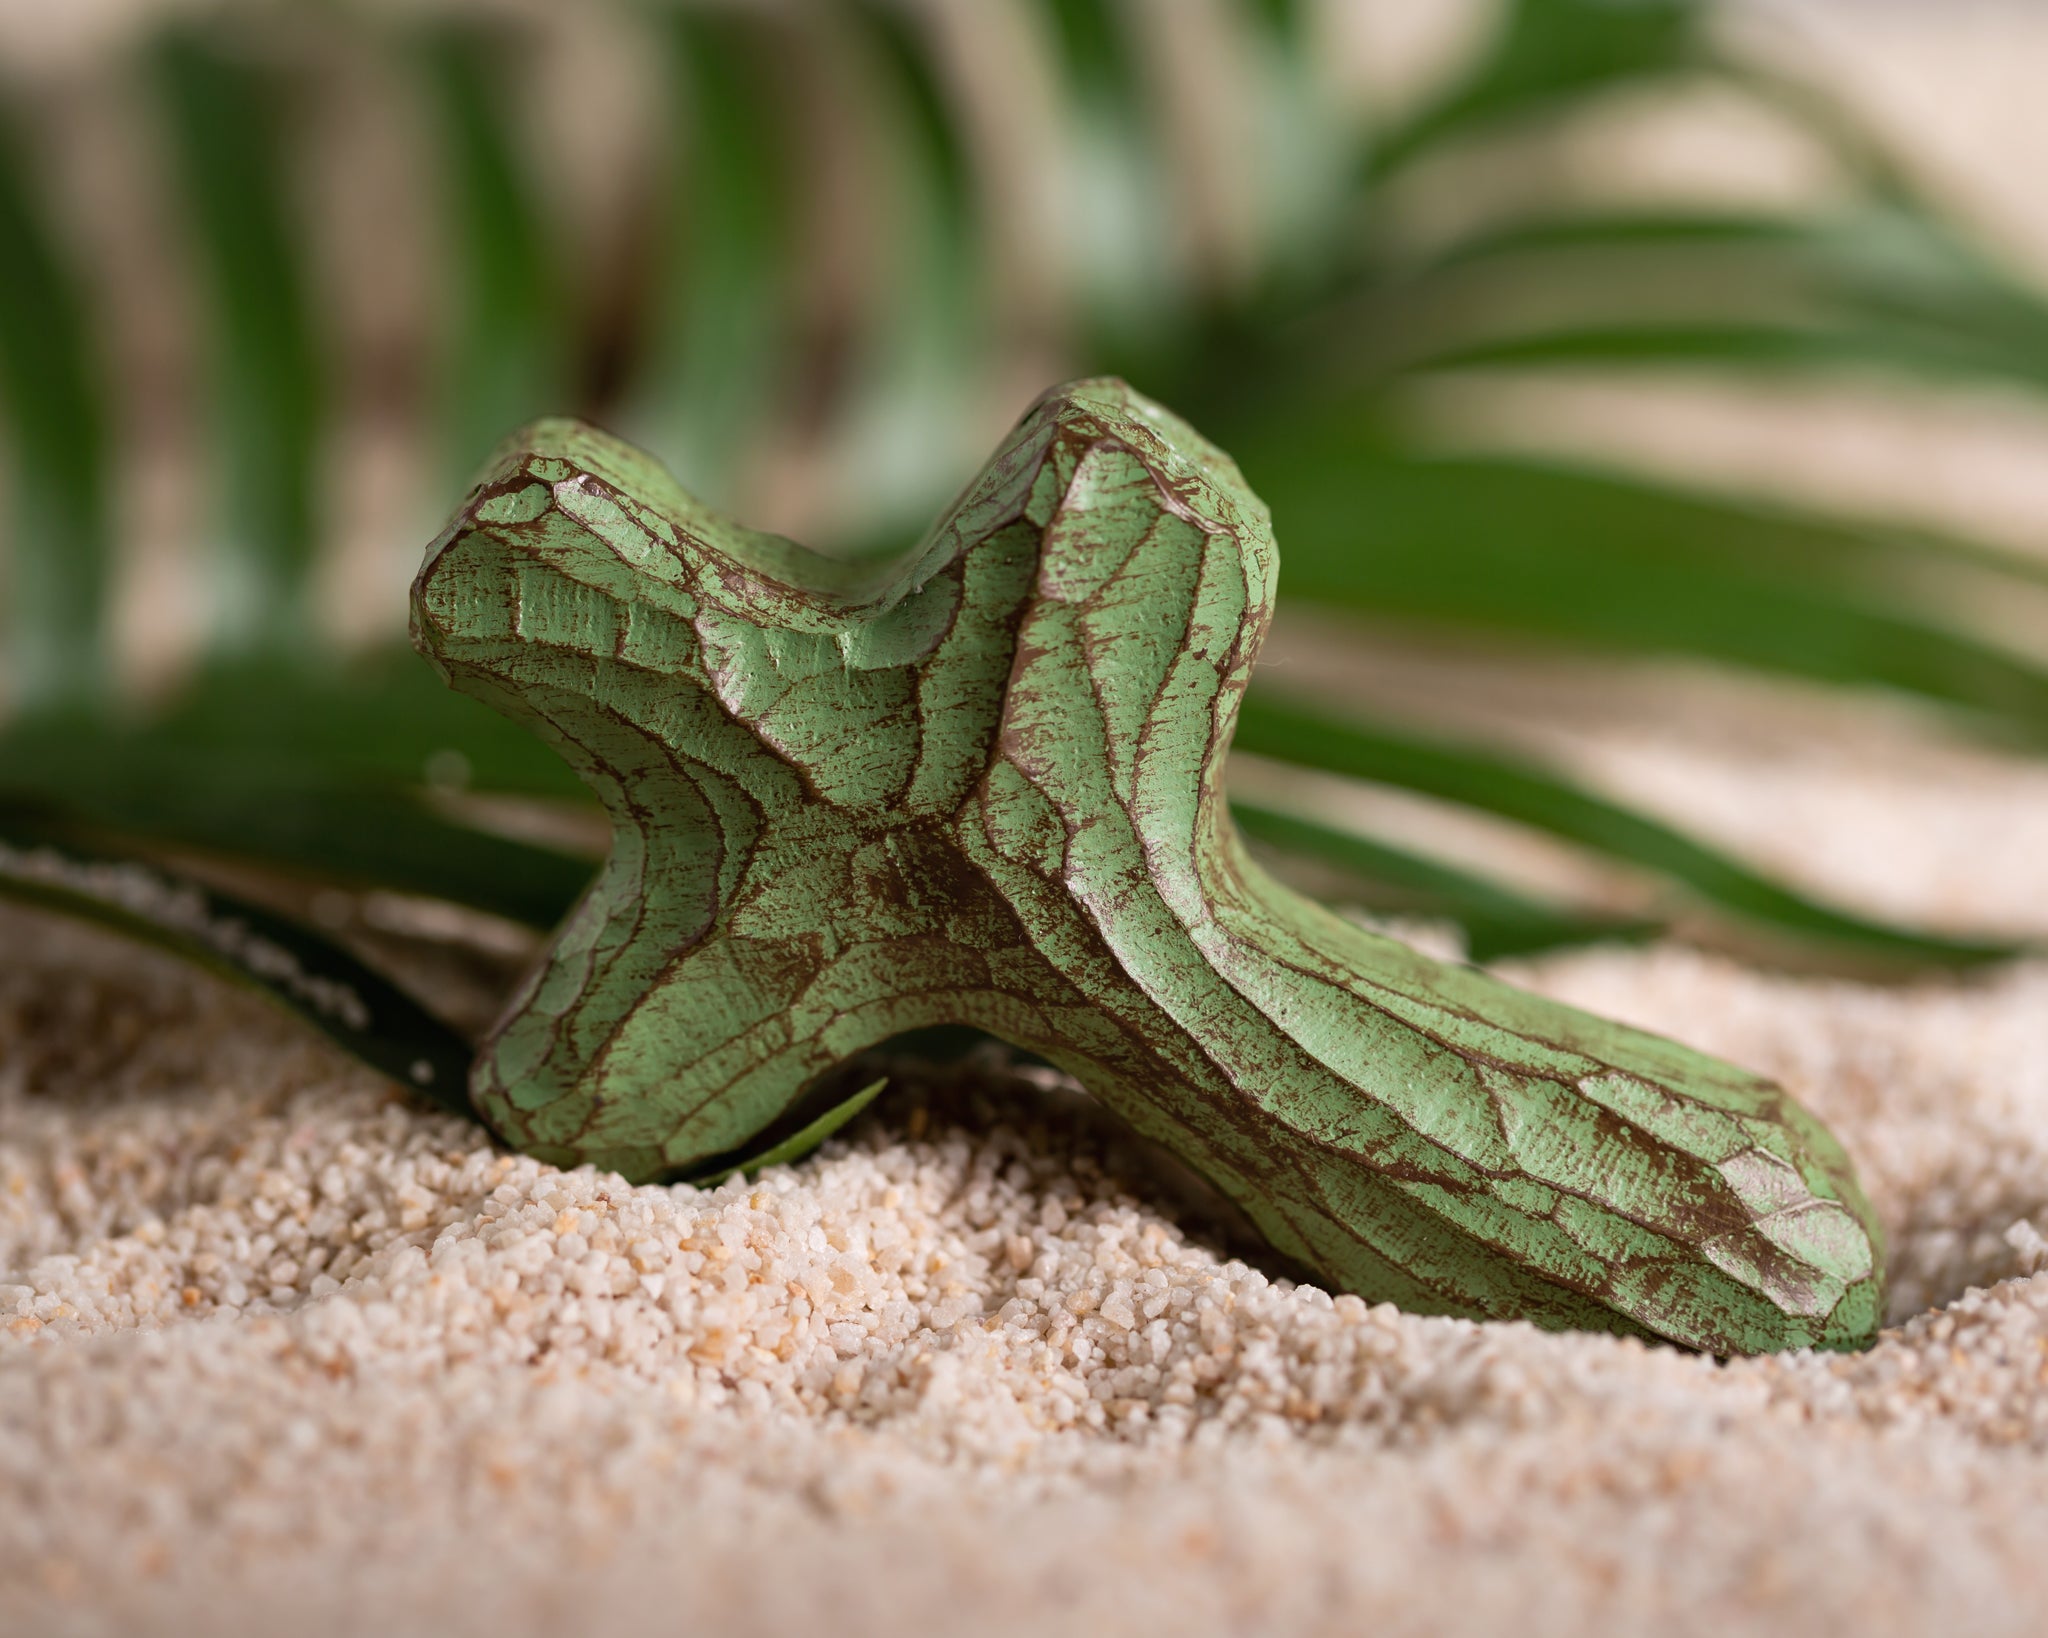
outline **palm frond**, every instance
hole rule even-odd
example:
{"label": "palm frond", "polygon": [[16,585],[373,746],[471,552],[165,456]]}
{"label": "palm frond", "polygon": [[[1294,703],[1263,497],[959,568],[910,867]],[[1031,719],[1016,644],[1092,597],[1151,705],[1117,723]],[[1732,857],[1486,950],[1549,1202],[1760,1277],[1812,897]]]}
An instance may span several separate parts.
{"label": "palm frond", "polygon": [[76,274],[63,255],[31,176],[24,143],[9,121],[0,118],[0,400],[11,428],[15,526],[5,634],[12,663],[7,680],[25,707],[73,698],[102,701],[108,688],[108,655],[104,637],[111,551],[108,414]]}
{"label": "palm frond", "polygon": [[495,35],[449,21],[425,28],[416,47],[427,98],[435,111],[444,182],[454,227],[447,305],[454,332],[439,376],[445,386],[454,480],[460,481],[509,429],[559,406],[571,389],[565,366],[568,352],[567,314],[545,224],[502,87],[507,43]]}
{"label": "palm frond", "polygon": [[[1858,123],[1813,90],[1722,55],[1699,0],[1512,0],[1485,48],[1438,94],[1390,126],[1339,116],[1324,94],[1309,10],[1288,0],[1222,6],[1219,82],[1168,96],[1184,67],[1124,0],[1039,0],[1005,31],[910,0],[745,9],[677,1],[590,10],[577,26],[621,31],[651,67],[657,98],[602,258],[583,255],[534,162],[549,138],[518,88],[547,52],[540,25],[508,9],[398,27],[335,7],[321,24],[388,67],[422,113],[418,171],[448,228],[409,427],[460,464],[533,412],[581,410],[641,441],[713,502],[737,506],[800,471],[829,540],[902,544],[979,456],[991,383],[1025,357],[1042,373],[1121,368],[1229,447],[1276,514],[1287,603],[1420,632],[1502,637],[1557,653],[1661,654],[1935,704],[1958,729],[2038,746],[2048,722],[2048,669],[1918,594],[1930,570],[2038,588],[2042,568],[1980,544],[1602,466],[1441,447],[1408,414],[1412,389],[1453,372],[1479,388],[1547,366],[2048,389],[2048,300],[1945,218]],[[305,59],[265,8],[166,25],[142,52],[146,123],[168,161],[183,255],[211,337],[196,394],[218,413],[213,633],[185,687],[151,709],[109,698],[119,380],[96,357],[102,290],[45,194],[24,101],[0,108],[0,388],[15,502],[0,799],[45,815],[73,846],[185,846],[359,884],[397,885],[544,925],[582,888],[589,859],[479,830],[427,785],[584,803],[563,765],[393,645],[345,660],[320,640],[310,603],[345,375],[294,176]],[[1757,101],[1837,159],[1854,197],[1802,212],[1528,196],[1444,239],[1414,234],[1388,200],[1428,182],[1435,158],[1563,127],[1617,92],[1706,81]],[[1948,965],[2004,949],[1883,926],[1826,906],[1555,773],[1284,702],[1262,678],[1247,705],[1242,744],[1333,775],[1434,794],[1557,836],[1817,950]],[[1308,817],[1243,803],[1240,822],[1260,845],[1321,862],[1368,909],[1449,915],[1483,956],[1643,930],[1579,905],[1554,905]],[[1182,205],[1212,180],[1175,169],[1174,108],[1249,109],[1233,141],[1254,206],[1245,263],[1227,278],[1190,251]],[[1017,196],[991,157],[1006,133],[1043,189],[1031,292],[1003,257]],[[820,279],[849,207],[821,181],[820,154],[867,224],[857,277]],[[991,103],[990,87],[1044,85],[1056,124]],[[453,497],[440,461],[422,517]]]}
{"label": "palm frond", "polygon": [[1488,811],[1671,879],[1723,908],[1797,937],[1853,947],[1861,953],[1908,964],[1964,964],[2009,957],[2011,945],[1948,939],[1892,927],[1829,907],[1785,888],[1669,827],[1589,793],[1538,768],[1474,749],[1429,740],[1254,696],[1242,709],[1236,745],[1260,755],[1436,797]]}
{"label": "palm frond", "polygon": [[288,918],[170,873],[140,858],[78,852],[60,847],[18,817],[0,827],[0,898],[100,924],[145,944],[154,945],[265,997],[323,1034],[360,1060],[453,1113],[471,1114],[466,1087],[470,1048],[463,1038],[342,947]]}
{"label": "palm frond", "polygon": [[213,373],[221,440],[227,455],[227,506],[216,573],[215,638],[230,647],[302,656],[311,629],[306,586],[319,536],[316,474],[329,391],[298,232],[282,170],[277,87],[212,34],[179,28],[167,32],[154,47],[153,69],[160,91],[164,125],[207,293],[216,362]]}

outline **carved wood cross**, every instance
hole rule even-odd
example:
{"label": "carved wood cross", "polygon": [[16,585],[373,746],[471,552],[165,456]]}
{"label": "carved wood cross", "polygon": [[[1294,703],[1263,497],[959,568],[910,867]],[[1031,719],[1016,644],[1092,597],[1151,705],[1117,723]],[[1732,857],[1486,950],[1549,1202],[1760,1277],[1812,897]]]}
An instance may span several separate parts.
{"label": "carved wood cross", "polygon": [[1843,1152],[1823,1127],[1773,1084],[1674,1044],[1575,1012],[1354,927],[1280,887],[1247,858],[1228,814],[1221,777],[1235,712],[1271,609],[1277,555],[1267,514],[1222,452],[1117,381],[1088,381],[1042,399],[910,558],[877,573],[848,568],[710,513],[638,452],[584,425],[544,421],[505,445],[429,553],[414,590],[414,639],[452,683],[540,732],[599,794],[616,826],[611,859],[484,1045],[472,1078],[476,1107],[507,1138],[541,1155],[653,1179],[744,1145],[847,1056],[920,1026],[966,1023],[1047,1058],[1226,1191],[1279,1247],[1346,1289],[1416,1310],[1648,1333],[1719,1353],[1868,1342],[1881,1316],[1879,1234]]}

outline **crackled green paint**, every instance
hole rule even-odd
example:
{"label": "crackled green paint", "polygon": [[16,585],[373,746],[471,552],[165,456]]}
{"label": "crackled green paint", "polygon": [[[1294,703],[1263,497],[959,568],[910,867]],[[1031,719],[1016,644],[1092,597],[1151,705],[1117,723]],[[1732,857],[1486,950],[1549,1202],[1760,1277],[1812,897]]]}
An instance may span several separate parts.
{"label": "crackled green paint", "polygon": [[1842,1149],[1777,1086],[1675,1044],[1576,1012],[1358,929],[1286,891],[1249,861],[1227,813],[1221,772],[1237,706],[1272,606],[1276,551],[1267,514],[1224,454],[1119,382],[1091,380],[1049,394],[906,561],[866,575],[711,514],[637,451],[580,424],[544,421],[505,445],[429,554],[414,589],[414,639],[451,681],[544,735],[604,800],[616,825],[611,860],[485,1043],[471,1079],[476,1106],[503,1136],[543,1156],[657,1178],[740,1148],[846,1057],[907,1029],[970,1024],[1051,1060],[1230,1194],[1276,1245],[1345,1289],[1422,1311],[1651,1334],[1719,1353],[1867,1343],[1881,1315],[1880,1235]]}

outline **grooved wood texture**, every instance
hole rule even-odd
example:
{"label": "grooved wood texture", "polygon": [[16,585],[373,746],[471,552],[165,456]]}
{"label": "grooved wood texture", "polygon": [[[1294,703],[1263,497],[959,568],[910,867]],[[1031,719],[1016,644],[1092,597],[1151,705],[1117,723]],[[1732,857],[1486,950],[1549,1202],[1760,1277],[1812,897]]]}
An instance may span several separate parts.
{"label": "grooved wood texture", "polygon": [[1824,1128],[1772,1083],[1660,1039],[1592,1018],[1357,929],[1275,884],[1247,858],[1230,820],[1220,777],[1234,715],[1270,612],[1277,558],[1268,515],[1224,454],[1118,381],[1083,381],[1046,396],[908,559],[867,576],[709,513],[636,450],[574,422],[540,422],[505,445],[429,553],[414,590],[414,638],[450,681],[545,736],[604,800],[616,824],[612,859],[487,1040],[472,1078],[476,1106],[503,1136],[543,1156],[654,1178],[742,1146],[847,1056],[911,1028],[968,1023],[1052,1060],[1231,1194],[1277,1245],[1343,1288],[1419,1310],[1652,1334],[1720,1353],[1867,1343],[1881,1314],[1880,1236],[1845,1155]]}

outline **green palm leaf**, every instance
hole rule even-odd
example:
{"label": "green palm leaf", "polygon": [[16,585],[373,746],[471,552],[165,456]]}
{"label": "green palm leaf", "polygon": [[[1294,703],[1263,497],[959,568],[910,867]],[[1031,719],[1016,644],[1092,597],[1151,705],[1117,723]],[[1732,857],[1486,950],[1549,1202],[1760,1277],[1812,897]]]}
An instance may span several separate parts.
{"label": "green palm leaf", "polygon": [[[1180,256],[1152,14],[1116,0],[1043,0],[1029,16],[1066,129],[1032,164],[1099,233],[1077,232],[1056,263],[1074,319],[1067,366],[1120,365],[1231,448],[1276,513],[1287,602],[1420,630],[1502,636],[1564,652],[1660,654],[1935,703],[1959,727],[2038,745],[2048,718],[2048,668],[1925,606],[1930,567],[2032,589],[2048,571],[1981,546],[1601,469],[1428,447],[1402,415],[1409,386],[1454,368],[1475,384],[1541,365],[1862,378],[2048,389],[2048,301],[1946,222],[1857,125],[1807,90],[1719,58],[1695,3],[1516,0],[1468,70],[1413,116],[1362,137],[1316,108],[1315,32],[1294,0],[1244,0],[1224,13],[1248,47],[1228,71],[1257,86],[1258,276],[1226,290]],[[980,110],[922,11],[879,0],[771,15],[695,2],[620,12],[667,76],[647,153],[666,160],[604,277],[587,280],[526,160],[542,141],[513,85],[535,44],[514,18],[339,30],[408,73],[446,221],[445,306],[423,373],[461,461],[534,412],[596,408],[715,499],[737,495],[771,433],[868,475],[834,515],[844,538],[897,538],[980,454],[972,413],[1000,316]],[[343,665],[312,638],[307,580],[325,525],[316,478],[341,415],[310,247],[291,187],[297,67],[263,52],[264,21],[238,12],[232,27],[185,21],[150,45],[144,63],[208,330],[226,500],[214,652],[177,698],[141,717],[105,696],[115,423],[75,249],[55,229],[20,118],[0,119],[0,377],[17,507],[6,672],[21,714],[0,728],[0,800],[35,806],[75,844],[174,846],[437,896],[547,926],[582,887],[589,860],[478,830],[423,785],[580,803],[582,790],[552,755],[391,649]],[[1430,156],[1571,118],[1613,91],[1710,77],[1791,117],[1842,164],[1859,197],[1827,212],[1768,215],[1526,199],[1445,245],[1420,242],[1386,206],[1391,185],[1428,186]],[[2002,950],[1882,926],[1811,901],[1682,834],[1535,768],[1274,703],[1262,683],[1239,735],[1246,749],[1484,809],[1657,876],[1729,914],[1848,958],[1953,963]],[[1244,804],[1239,820],[1259,844],[1320,861],[1368,908],[1452,916],[1482,957],[1644,928],[1553,904],[1300,816]],[[855,152],[885,275],[821,323],[806,270],[820,205],[809,143]]]}
{"label": "green palm leaf", "polygon": [[[1734,503],[1642,479],[1511,458],[1421,456],[1390,449],[1339,424],[1297,430],[1275,426],[1240,445],[1240,465],[1272,505],[1282,546],[1282,593],[1299,603],[1616,653],[1677,653],[1835,685],[1896,690],[1962,709],[1984,724],[2038,743],[2048,731],[2048,671],[1916,612],[1899,572],[1907,558],[1939,551],[1926,542],[1895,543],[1829,520]],[[1981,567],[1998,560],[1971,553]]]}
{"label": "green palm leaf", "polygon": [[1296,815],[1234,798],[1231,811],[1243,833],[1284,855],[1309,858],[1334,868],[1350,882],[1359,904],[1387,913],[1455,922],[1464,932],[1468,952],[1475,961],[1485,962],[1569,945],[1639,939],[1659,931],[1662,924],[1653,920],[1577,913],[1545,903],[1446,864]]}
{"label": "green palm leaf", "polygon": [[299,240],[282,171],[278,90],[210,33],[180,29],[161,37],[153,61],[166,130],[208,298],[228,496],[225,548],[217,574],[216,637],[230,646],[303,656],[310,626],[305,587],[319,533],[314,480],[328,392]]}
{"label": "green palm leaf", "polygon": [[507,77],[508,42],[471,27],[445,22],[425,30],[417,47],[428,96],[436,111],[454,243],[448,304],[456,329],[443,370],[456,479],[464,478],[508,430],[559,405],[568,386],[565,367],[567,317],[538,202],[520,156],[515,125],[499,88]]}
{"label": "green palm leaf", "polygon": [[470,1050],[463,1038],[337,944],[267,909],[207,888],[137,858],[65,850],[17,821],[0,828],[0,898],[88,920],[157,947],[262,995],[390,1078],[457,1114],[471,1114],[466,1088]]}
{"label": "green palm leaf", "polygon": [[91,346],[83,294],[50,229],[43,201],[32,185],[26,147],[8,121],[0,120],[0,403],[12,441],[15,527],[5,633],[12,659],[8,681],[32,706],[67,697],[101,698],[107,690],[107,652],[101,636],[111,548],[109,455],[104,387]]}
{"label": "green palm leaf", "polygon": [[1838,910],[1791,891],[1675,830],[1577,788],[1567,781],[1511,759],[1349,721],[1254,694],[1241,708],[1236,747],[1272,758],[1417,792],[1493,813],[1669,878],[1728,911],[1801,938],[1849,947],[1860,953],[1903,963],[1966,964],[2011,956],[2011,945],[1941,938],[1896,928]]}

